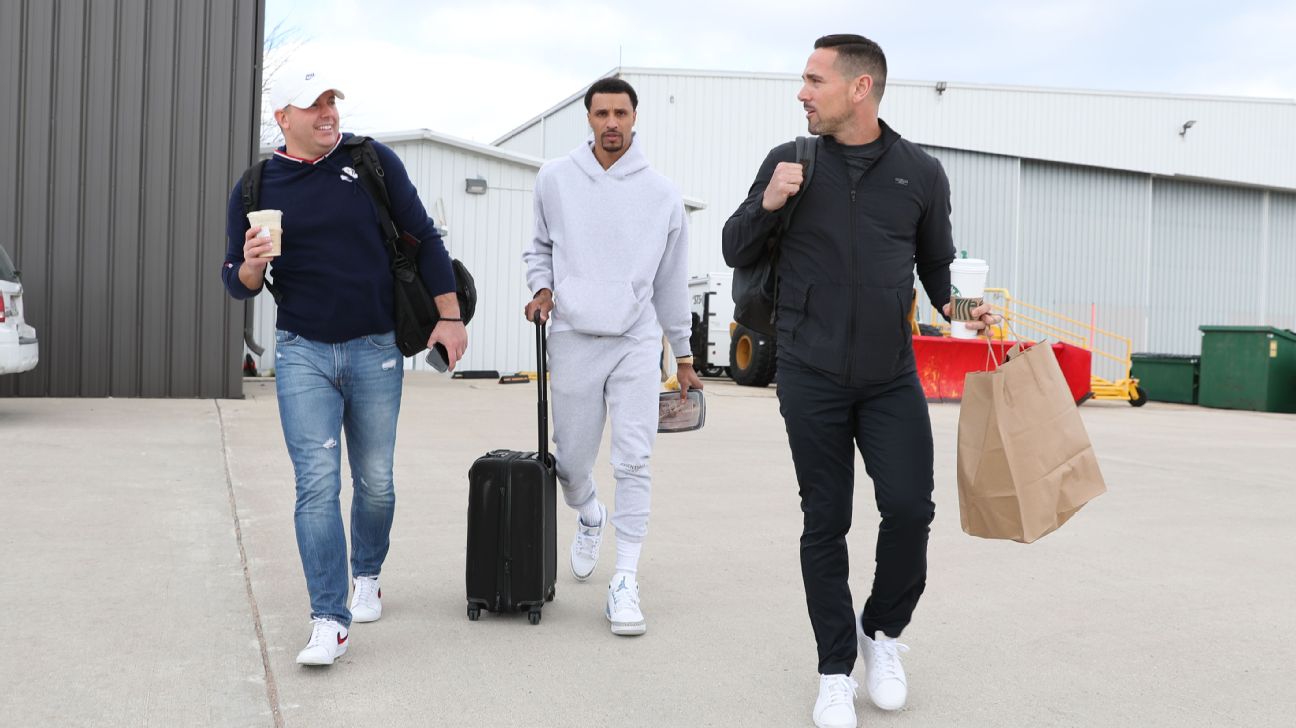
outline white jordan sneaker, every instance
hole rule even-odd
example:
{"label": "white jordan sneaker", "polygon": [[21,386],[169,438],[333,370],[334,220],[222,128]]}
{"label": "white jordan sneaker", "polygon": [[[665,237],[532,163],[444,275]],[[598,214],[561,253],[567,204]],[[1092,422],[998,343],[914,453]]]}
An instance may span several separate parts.
{"label": "white jordan sneaker", "polygon": [[617,573],[609,586],[607,600],[606,615],[613,634],[625,636],[636,636],[646,633],[646,623],[640,607],[639,590],[635,575],[627,573]]}
{"label": "white jordan sneaker", "polygon": [[572,542],[570,563],[572,574],[577,580],[582,582],[588,579],[596,567],[599,555],[603,528],[606,524],[608,516],[606,507],[599,502],[600,521],[598,526],[588,526],[578,517],[577,529]]}

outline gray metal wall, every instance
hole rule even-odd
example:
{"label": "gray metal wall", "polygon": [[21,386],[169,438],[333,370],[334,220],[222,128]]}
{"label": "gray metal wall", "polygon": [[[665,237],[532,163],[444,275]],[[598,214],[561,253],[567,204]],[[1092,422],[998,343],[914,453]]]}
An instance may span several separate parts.
{"label": "gray metal wall", "polygon": [[1267,255],[1264,265],[1267,274],[1264,299],[1265,324],[1296,330],[1296,195],[1291,194],[1269,193],[1269,225],[1266,231]]}
{"label": "gray metal wall", "polygon": [[[1020,159],[951,149],[925,147],[927,151],[940,161],[951,181],[951,217],[957,249],[966,250],[969,257],[993,261],[986,285],[1015,291],[1020,281],[1017,271],[1019,239],[1017,221],[1018,199],[1020,195]],[[935,316],[920,283],[916,283],[919,290],[918,319],[930,324]]]}
{"label": "gray metal wall", "polygon": [[1149,316],[1159,323],[1149,338],[1149,348],[1161,351],[1197,351],[1199,346],[1199,324],[1260,324],[1262,296],[1258,295],[1267,272],[1261,268],[1265,247],[1262,233],[1264,192],[1158,179],[1154,184],[1149,279]]}
{"label": "gray metal wall", "polygon": [[243,307],[227,298],[219,279],[226,203],[233,181],[257,150],[263,0],[5,0],[0,3],[0,97],[9,100],[0,111],[0,138],[9,139],[15,163],[0,179],[0,239],[22,270],[26,316],[40,336],[40,365],[30,373],[0,378],[0,395],[39,396],[240,397]]}
{"label": "gray metal wall", "polygon": [[[932,83],[889,79],[880,115],[906,138],[926,146],[979,152],[986,155],[1128,171],[1163,177],[1186,176],[1289,189],[1296,188],[1296,136],[1288,132],[1296,122],[1296,101],[985,86],[951,83],[939,94]],[[746,194],[759,165],[770,148],[807,132],[803,110],[795,97],[802,83],[797,75],[634,68],[613,69],[637,89],[640,111],[636,129],[655,168],[678,184],[684,194],[707,202],[707,208],[696,213],[690,233],[690,269],[695,272],[724,270],[719,242],[723,224]],[[548,159],[564,154],[589,135],[582,94],[575,94],[494,143],[503,148]],[[1094,134],[1119,118],[1121,134]],[[1184,136],[1177,133],[1188,119],[1197,122]]]}
{"label": "gray metal wall", "polygon": [[[1021,220],[1017,282],[1010,290],[1021,300],[1087,324],[1096,313],[1096,327],[1133,339],[1134,351],[1141,351],[1146,331],[1146,270],[1150,177],[1101,169],[1023,161]],[[1123,368],[1100,358],[1094,360],[1094,372],[1108,378],[1124,378]],[[1124,357],[1124,344],[1100,337],[1095,340],[1096,349]]]}
{"label": "gray metal wall", "polygon": [[[1008,289],[1018,299],[1087,324],[1094,315],[1097,327],[1130,338],[1134,351],[1190,354],[1200,351],[1199,325],[1269,325],[1296,330],[1296,195],[1269,190],[1163,178],[1150,175],[997,156],[942,148],[927,148],[943,164],[951,180],[954,233],[957,246],[990,263],[988,286]],[[1123,376],[1122,367],[1100,358],[1094,363],[1094,372],[1112,379]],[[1102,350],[1123,355],[1117,341],[1100,337],[1095,343]],[[920,320],[932,319],[925,296],[920,295]],[[1083,334],[1084,325],[1068,329]]]}

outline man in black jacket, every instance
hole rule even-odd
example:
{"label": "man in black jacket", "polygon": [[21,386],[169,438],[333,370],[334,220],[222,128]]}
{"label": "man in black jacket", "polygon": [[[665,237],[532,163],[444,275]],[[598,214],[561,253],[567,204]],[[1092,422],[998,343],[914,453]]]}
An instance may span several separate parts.
{"label": "man in black jacket", "polygon": [[[730,267],[750,265],[764,255],[790,195],[803,196],[779,243],[777,321],[778,393],[799,484],[804,522],[800,553],[809,613],[818,646],[820,691],[812,717],[820,728],[857,725],[853,699],[858,684],[850,677],[858,650],[863,653],[869,697],[880,709],[897,710],[905,705],[907,686],[896,639],[909,621],[925,585],[927,539],[933,514],[933,444],[926,400],[916,373],[908,313],[916,269],[932,303],[945,308],[949,300],[949,265],[955,255],[951,232],[948,180],[939,162],[877,118],[886,78],[886,59],[878,44],[856,34],[820,37],[807,63],[798,97],[806,111],[810,134],[819,135],[814,174],[807,188],[791,142],[770,151],[746,199],[724,226],[723,253]],[[851,599],[846,538],[852,520],[855,446],[862,454],[881,514],[873,589],[857,621]],[[995,319],[986,305],[972,312],[981,329]]]}

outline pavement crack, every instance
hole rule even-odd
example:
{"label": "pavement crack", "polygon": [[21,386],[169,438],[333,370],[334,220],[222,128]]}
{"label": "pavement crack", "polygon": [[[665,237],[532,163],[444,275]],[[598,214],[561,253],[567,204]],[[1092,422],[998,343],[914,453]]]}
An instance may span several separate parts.
{"label": "pavement crack", "polygon": [[266,695],[276,728],[284,728],[285,724],[280,706],[277,683],[272,669],[258,604],[253,590],[248,562],[241,527],[233,481],[229,446],[227,441],[225,424],[219,400],[214,400],[221,436],[221,445],[223,454],[230,511],[235,533],[248,601],[251,611],[265,677]]}

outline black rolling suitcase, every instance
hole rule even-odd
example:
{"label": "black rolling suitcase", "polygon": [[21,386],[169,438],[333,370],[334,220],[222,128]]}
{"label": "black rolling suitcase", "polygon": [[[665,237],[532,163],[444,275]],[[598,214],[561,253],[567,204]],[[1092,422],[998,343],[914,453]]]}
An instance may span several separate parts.
{"label": "black rolling suitcase", "polygon": [[494,612],[528,611],[530,624],[539,624],[543,605],[554,598],[556,575],[556,463],[548,448],[548,414],[546,350],[544,325],[537,320],[539,415],[539,452],[495,450],[477,459],[470,469],[466,565],[467,613],[470,620],[477,620],[482,609]]}

